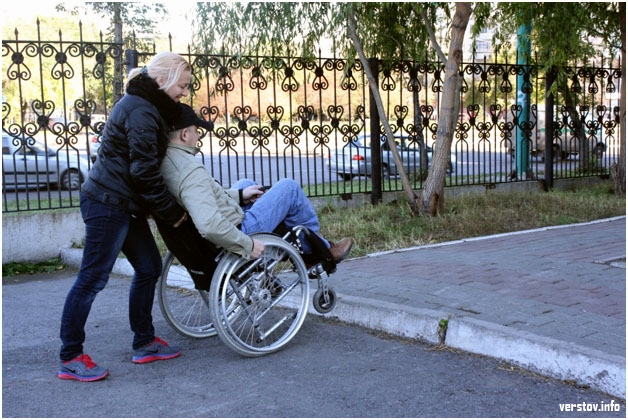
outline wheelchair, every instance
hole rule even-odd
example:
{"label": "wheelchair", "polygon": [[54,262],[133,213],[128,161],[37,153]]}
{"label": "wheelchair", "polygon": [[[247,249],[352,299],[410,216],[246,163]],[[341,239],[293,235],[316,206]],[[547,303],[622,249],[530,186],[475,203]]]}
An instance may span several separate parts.
{"label": "wheelchair", "polygon": [[[273,233],[261,233],[250,235],[265,244],[265,251],[259,258],[250,260],[228,252],[214,248],[196,232],[193,242],[179,231],[175,235],[159,230],[169,249],[164,258],[162,272],[157,287],[158,302],[165,319],[173,329],[184,336],[194,338],[206,338],[218,335],[222,342],[235,352],[248,357],[256,357],[275,352],[287,345],[300,329],[307,315],[310,299],[310,280],[317,280],[318,286],[312,298],[313,308],[320,313],[329,313],[336,305],[336,293],[327,285],[328,275],[335,271],[335,264],[328,250],[319,238],[304,227],[298,226],[291,229],[279,229]],[[302,252],[301,237],[306,237],[316,252],[307,255]],[[194,259],[184,258],[191,252],[197,253]],[[186,248],[180,249],[182,242]]]}

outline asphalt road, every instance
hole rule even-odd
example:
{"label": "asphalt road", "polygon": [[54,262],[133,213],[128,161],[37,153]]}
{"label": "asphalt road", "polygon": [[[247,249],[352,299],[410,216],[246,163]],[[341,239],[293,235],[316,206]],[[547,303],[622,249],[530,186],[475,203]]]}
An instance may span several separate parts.
{"label": "asphalt road", "polygon": [[96,300],[87,325],[86,351],[112,373],[105,380],[92,383],[59,380],[56,376],[59,345],[58,332],[62,304],[75,275],[71,269],[47,275],[3,278],[2,296],[3,314],[2,417],[575,417],[625,417],[624,402],[606,408],[619,408],[620,412],[561,412],[561,404],[591,404],[579,406],[584,409],[612,401],[609,396],[536,375],[488,358],[434,347],[428,344],[387,336],[309,315],[299,333],[283,351],[260,358],[244,358],[231,351],[217,338],[195,340],[182,337],[169,328],[155,304],[155,325],[159,336],[182,345],[183,355],[176,359],[141,365],[131,363],[130,333],[127,314],[128,278],[114,276]]}

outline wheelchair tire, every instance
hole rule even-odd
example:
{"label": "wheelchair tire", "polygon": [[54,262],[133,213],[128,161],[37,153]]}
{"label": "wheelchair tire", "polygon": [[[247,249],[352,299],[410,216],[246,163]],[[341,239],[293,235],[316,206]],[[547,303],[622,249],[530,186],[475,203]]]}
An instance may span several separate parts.
{"label": "wheelchair tire", "polygon": [[325,302],[324,294],[322,289],[317,289],[313,297],[313,305],[316,311],[322,314],[328,313],[335,308],[336,302],[336,292],[332,289],[328,289],[329,302]]}
{"label": "wheelchair tire", "polygon": [[309,302],[309,281],[306,266],[295,247],[281,238],[271,234],[254,234],[254,238],[265,243],[265,252],[260,258],[249,260],[230,254],[222,255],[210,286],[210,310],[212,321],[220,338],[229,348],[242,355],[249,357],[256,357],[275,352],[282,348],[297,334],[307,314]]}
{"label": "wheelchair tire", "polygon": [[184,336],[192,338],[207,338],[217,335],[212,323],[209,308],[209,291],[195,289],[193,281],[185,267],[181,265],[170,251],[164,256],[162,272],[157,287],[158,300],[160,308],[164,317],[171,327]]}

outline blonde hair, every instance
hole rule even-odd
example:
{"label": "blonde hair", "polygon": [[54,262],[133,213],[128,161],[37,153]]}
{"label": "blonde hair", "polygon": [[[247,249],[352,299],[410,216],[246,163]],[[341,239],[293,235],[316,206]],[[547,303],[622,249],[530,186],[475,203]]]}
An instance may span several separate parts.
{"label": "blonde hair", "polygon": [[183,57],[178,54],[170,52],[161,52],[154,56],[144,68],[135,68],[130,71],[125,86],[125,90],[127,89],[130,81],[145,71],[149,77],[156,80],[159,76],[166,80],[164,85],[160,87],[161,90],[166,91],[177,83],[181,75],[185,71],[192,71],[191,66]]}

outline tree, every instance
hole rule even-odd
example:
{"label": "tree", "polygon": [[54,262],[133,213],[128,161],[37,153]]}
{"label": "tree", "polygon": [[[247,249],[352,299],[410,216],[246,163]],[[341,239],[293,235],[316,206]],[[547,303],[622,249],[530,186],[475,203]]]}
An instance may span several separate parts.
{"label": "tree", "polygon": [[[353,8],[350,6],[348,15],[349,27],[349,35],[354,45],[365,70],[372,92],[374,92],[374,97],[380,118],[384,125],[386,136],[389,143],[389,149],[392,153],[395,164],[400,172],[403,188],[407,195],[408,201],[413,211],[417,211],[416,204],[416,197],[411,187],[407,174],[406,174],[396,146],[393,133],[384,110],[382,100],[378,93],[378,87],[375,79],[370,69],[367,57],[365,56],[361,41],[357,34],[356,23]],[[372,135],[375,139],[375,141],[379,141],[379,136]]]}
{"label": "tree", "polygon": [[[538,64],[542,73],[555,72],[556,77],[555,82],[551,89],[552,93],[562,95],[573,129],[581,144],[580,163],[584,171],[589,166],[588,143],[582,121],[575,106],[584,101],[579,95],[567,88],[569,80],[566,67],[581,62],[585,63],[594,56],[601,46],[606,48],[612,57],[613,52],[621,51],[622,76],[626,76],[625,67],[625,2],[575,3],[563,3],[527,2],[525,3],[499,3],[492,15],[495,26],[499,30],[496,34],[496,39],[503,40],[515,32],[517,27],[525,23],[532,23],[532,43],[538,54]],[[625,150],[626,138],[625,115],[625,85],[623,82],[620,94],[620,158],[615,167],[616,191],[625,194],[626,183],[625,172]]]}
{"label": "tree", "polygon": [[[45,50],[52,48],[67,49],[70,44],[68,40],[81,40],[81,36],[97,38],[98,30],[92,25],[73,25],[68,18],[57,16],[49,16],[39,17],[35,20],[33,16],[24,17],[20,16],[10,20],[12,26],[6,24],[3,28],[3,41],[14,50],[24,55],[23,48],[39,48]],[[35,118],[31,108],[33,101],[51,101],[57,104],[61,103],[64,96],[68,98],[75,98],[83,96],[83,87],[73,83],[69,83],[63,86],[55,78],[42,86],[27,81],[50,77],[55,64],[54,60],[31,60],[28,55],[20,65],[24,66],[19,77],[23,83],[16,83],[8,77],[8,73],[3,70],[2,81],[2,91],[4,99],[9,103],[15,103],[17,97],[22,99],[22,117],[27,120]],[[85,88],[87,96],[95,97],[98,92],[96,83],[86,75],[87,82]],[[3,66],[11,66],[12,59],[8,59],[3,62]],[[53,112],[64,112],[63,106]],[[33,47],[24,47],[31,43]],[[66,42],[61,46],[62,41]]]}
{"label": "tree", "polygon": [[432,31],[430,31],[430,38],[442,61],[446,62],[444,91],[439,115],[438,134],[438,140],[435,144],[433,162],[431,167],[420,198],[420,212],[424,214],[437,215],[444,207],[444,190],[446,170],[452,142],[460,108],[460,91],[462,79],[460,72],[460,65],[462,61],[462,47],[468,23],[473,10],[470,3],[456,3],[455,14],[452,21],[448,56],[445,57]]}
{"label": "tree", "polygon": [[[94,12],[111,21],[110,31],[107,35],[117,44],[121,46],[125,45],[130,49],[135,49],[138,41],[135,36],[135,32],[142,34],[142,38],[147,39],[154,35],[154,31],[158,24],[165,16],[167,10],[164,4],[160,3],[109,2],[86,2],[84,7],[89,7]],[[125,58],[120,53],[114,57],[113,76],[113,82],[114,104],[123,96],[123,67]],[[68,11],[64,3],[60,3],[55,7],[60,11]],[[130,29],[124,38],[124,28],[126,24]],[[69,10],[73,13],[78,13],[78,7]]]}
{"label": "tree", "polygon": [[[314,45],[325,36],[335,41],[348,60],[354,60],[357,53],[371,85],[375,80],[368,74],[369,64],[366,56],[376,56],[384,62],[399,58],[425,60],[429,38],[434,51],[439,51],[438,56],[445,65],[446,80],[440,116],[438,138],[431,166],[420,200],[414,193],[396,150],[394,139],[377,90],[373,89],[381,120],[384,126],[410,207],[414,212],[435,215],[442,209],[444,201],[444,188],[446,172],[459,106],[459,67],[462,57],[462,43],[473,8],[470,3],[455,3],[455,15],[451,18],[450,4],[382,3],[305,3],[249,3],[245,4],[209,3],[199,3],[197,7],[197,35],[195,45],[206,52],[208,48],[234,47],[238,53],[245,53],[248,46],[250,52],[271,51],[275,53],[286,50],[301,51],[305,55],[312,53]],[[445,26],[452,23],[449,35],[449,52],[447,56],[443,53],[435,34],[435,27],[439,22]],[[336,39],[335,34],[348,34],[351,43],[347,43],[345,39]],[[488,11],[488,6],[481,5],[480,9]]]}

